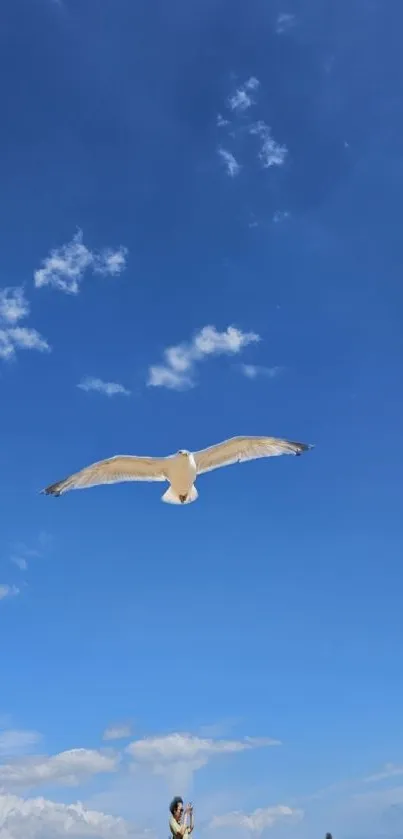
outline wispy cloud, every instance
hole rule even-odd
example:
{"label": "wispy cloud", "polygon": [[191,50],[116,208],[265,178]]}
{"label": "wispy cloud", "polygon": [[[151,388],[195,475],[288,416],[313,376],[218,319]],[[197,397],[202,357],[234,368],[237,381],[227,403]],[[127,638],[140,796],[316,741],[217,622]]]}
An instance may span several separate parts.
{"label": "wispy cloud", "polygon": [[250,813],[246,813],[242,811],[234,811],[221,815],[214,816],[210,823],[210,828],[215,829],[229,828],[234,829],[242,829],[255,834],[259,835],[265,830],[272,827],[280,821],[291,821],[295,822],[302,819],[304,814],[302,810],[282,805],[277,805],[270,807],[257,809]]}
{"label": "wispy cloud", "polygon": [[263,167],[266,168],[283,165],[288,152],[287,148],[276,143],[272,136],[271,130],[264,121],[260,120],[249,127],[249,131],[251,135],[255,135],[259,137],[261,142],[259,154],[259,158]]}
{"label": "wispy cloud", "polygon": [[285,211],[277,210],[273,215],[273,222],[276,224],[283,222],[281,221],[286,221],[290,216],[290,215],[289,211]]}
{"label": "wispy cloud", "polygon": [[279,741],[268,738],[245,738],[241,740],[235,740],[203,738],[186,733],[174,733],[169,735],[147,738],[135,741],[128,746],[126,751],[133,759],[135,763],[148,768],[155,774],[164,775],[176,788],[186,788],[194,772],[202,768],[212,759],[219,756],[237,754],[253,749],[280,745]]}
{"label": "wispy cloud", "polygon": [[99,751],[79,748],[66,751],[53,755],[27,758],[0,765],[0,786],[9,789],[20,787],[29,788],[52,784],[59,784],[73,786],[88,778],[99,774],[115,772],[118,767],[120,756]]}
{"label": "wispy cloud", "polygon": [[259,87],[260,83],[258,79],[254,77],[250,77],[244,84],[235,91],[235,93],[228,98],[228,106],[232,111],[243,112],[249,109],[255,103],[251,93]]}
{"label": "wispy cloud", "polygon": [[183,390],[194,386],[194,369],[196,364],[206,358],[221,355],[233,355],[237,354],[248,345],[260,340],[260,336],[253,332],[244,332],[233,326],[228,327],[225,331],[220,332],[213,326],[205,326],[195,335],[191,341],[167,348],[164,352],[164,364],[149,367],[148,386],[164,387],[176,390]]}
{"label": "wispy cloud", "polygon": [[85,377],[77,386],[77,387],[87,392],[94,391],[110,397],[121,394],[124,395],[130,395],[130,390],[126,389],[122,384],[114,382],[106,382],[98,378],[90,377]]}
{"label": "wispy cloud", "polygon": [[123,245],[116,249],[106,248],[98,252],[90,249],[84,244],[82,231],[78,230],[72,240],[59,248],[53,249],[43,262],[41,267],[34,274],[34,284],[37,289],[48,285],[65,293],[78,294],[86,272],[90,270],[94,273],[113,276],[120,274],[126,266],[127,250]]}
{"label": "wispy cloud", "polygon": [[387,763],[384,767],[380,772],[367,777],[364,780],[365,783],[373,783],[381,781],[386,780],[393,777],[402,776],[403,774],[403,765],[398,765],[391,763]]}
{"label": "wispy cloud", "polygon": [[[230,126],[228,134],[228,144],[231,145],[230,138],[239,137],[242,145],[247,135],[256,136],[259,142],[258,151],[258,160],[264,168],[270,168],[274,166],[282,166],[285,161],[288,151],[285,145],[281,145],[274,140],[270,127],[261,118],[251,123],[244,116],[251,106],[257,104],[257,98],[252,95],[260,86],[259,79],[252,77],[227,98],[227,106],[233,113],[230,120],[218,113],[216,121],[217,127],[222,128]],[[230,177],[234,177],[239,174],[241,166],[230,149],[220,146],[218,152]]]}
{"label": "wispy cloud", "polygon": [[90,837],[94,839],[144,839],[153,835],[150,831],[141,831],[121,818],[110,816],[98,811],[87,809],[81,803],[71,804],[58,803],[41,798],[32,798],[24,799],[14,795],[4,795],[0,796],[0,835],[6,839],[33,839],[38,836],[42,839],[60,839],[60,837],[76,837],[76,839],[86,839]]}
{"label": "wispy cloud", "polygon": [[29,546],[22,542],[17,542],[11,545],[10,563],[11,562],[22,571],[27,570],[29,562],[32,558],[36,559],[45,556],[51,544],[52,538],[50,534],[45,531],[41,531],[38,536],[35,546]]}
{"label": "wispy cloud", "polygon": [[132,734],[132,725],[129,723],[117,723],[108,727],[107,727],[103,733],[103,741],[116,741],[130,737]]}
{"label": "wispy cloud", "polygon": [[28,566],[28,564],[27,560],[23,557],[15,555],[10,556],[10,561],[15,565],[22,571],[23,571],[27,570]]}
{"label": "wispy cloud", "polygon": [[201,725],[197,732],[201,737],[216,738],[226,736],[243,720],[239,717],[227,717],[213,723]]}
{"label": "wispy cloud", "polygon": [[265,377],[271,379],[277,377],[280,373],[282,368],[278,366],[269,367],[260,365],[246,364],[241,364],[240,369],[244,376],[252,380],[253,380],[259,377]]}
{"label": "wispy cloud", "polygon": [[41,735],[35,731],[12,729],[0,730],[0,756],[4,756],[8,757],[23,754],[33,746],[37,744],[41,739]]}
{"label": "wispy cloud", "polygon": [[218,149],[218,153],[222,160],[225,166],[227,172],[230,177],[234,177],[239,174],[241,166],[237,161],[234,155],[229,151],[221,147]]}
{"label": "wispy cloud", "polygon": [[289,30],[294,26],[295,22],[295,15],[288,13],[282,13],[278,15],[276,23],[276,30],[277,34],[282,34]]}
{"label": "wispy cloud", "polygon": [[50,349],[48,342],[35,329],[19,326],[19,322],[27,317],[30,312],[30,306],[22,287],[7,287],[0,290],[0,359],[9,360],[14,358],[18,350],[35,350],[43,352]]}
{"label": "wispy cloud", "polygon": [[17,596],[20,592],[19,588],[14,585],[4,584],[0,584],[0,601],[9,598]]}

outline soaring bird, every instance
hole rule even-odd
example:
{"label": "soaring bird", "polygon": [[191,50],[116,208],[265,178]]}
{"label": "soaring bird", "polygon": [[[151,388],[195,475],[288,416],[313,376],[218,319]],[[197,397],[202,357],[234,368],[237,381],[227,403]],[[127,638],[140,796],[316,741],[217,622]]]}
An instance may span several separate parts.
{"label": "soaring bird", "polygon": [[186,450],[180,450],[175,454],[165,457],[142,457],[126,455],[119,455],[97,462],[42,490],[43,494],[58,496],[72,489],[81,489],[103,484],[108,484],[129,481],[168,481],[169,487],[162,497],[162,501],[173,504],[188,504],[194,502],[199,496],[194,482],[197,476],[223,466],[264,457],[278,456],[285,454],[298,456],[313,447],[311,445],[270,437],[243,437],[239,436],[202,450],[192,453]]}

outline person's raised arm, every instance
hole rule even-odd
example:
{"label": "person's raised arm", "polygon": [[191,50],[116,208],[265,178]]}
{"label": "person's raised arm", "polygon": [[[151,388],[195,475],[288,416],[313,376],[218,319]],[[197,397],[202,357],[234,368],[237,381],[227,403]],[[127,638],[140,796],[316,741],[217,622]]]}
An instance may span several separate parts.
{"label": "person's raised arm", "polygon": [[188,830],[185,819],[182,825],[177,822],[173,815],[171,815],[170,820],[170,828],[171,832],[174,837],[184,837]]}

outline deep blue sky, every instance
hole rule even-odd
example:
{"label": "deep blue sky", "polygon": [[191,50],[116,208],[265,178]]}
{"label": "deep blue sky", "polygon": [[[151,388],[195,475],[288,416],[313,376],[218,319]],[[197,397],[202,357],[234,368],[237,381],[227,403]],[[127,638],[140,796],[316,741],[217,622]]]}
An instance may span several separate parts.
{"label": "deep blue sky", "polygon": [[[21,287],[31,313],[14,324],[2,317],[0,333],[17,326],[36,330],[52,351],[19,350],[0,361],[0,594],[1,669],[0,702],[4,731],[41,732],[42,742],[30,751],[50,755],[75,748],[102,749],[102,730],[113,722],[134,719],[134,739],[188,732],[241,742],[245,736],[278,738],[284,745],[216,759],[194,772],[192,792],[204,822],[228,812],[285,805],[305,812],[297,824],[277,823],[269,832],[302,839],[333,830],[338,837],[403,836],[402,633],[402,263],[401,206],[403,194],[402,8],[398,0],[303,0],[193,0],[3,0],[0,39],[1,136],[0,145],[1,289]],[[309,456],[249,463],[200,478],[198,503],[181,509],[160,504],[161,485],[128,484],[73,493],[57,501],[37,494],[42,487],[95,460],[117,453],[167,454],[179,448],[198,449],[236,434],[274,434],[316,443]],[[129,777],[126,756],[116,776],[88,776],[80,788],[4,784],[0,806],[0,836],[27,837],[27,823],[1,821],[8,794],[67,802],[78,800],[163,832],[169,787],[142,767]],[[232,355],[218,354],[193,363],[193,388],[148,387],[149,366],[162,364],[166,347],[187,344],[208,324],[222,334],[231,325],[261,338]],[[125,269],[114,275],[85,271],[77,295],[34,283],[34,276],[52,251],[70,243],[79,229],[90,261],[106,248],[125,249]],[[258,122],[284,152],[281,164],[264,167],[259,153],[264,137],[252,132]],[[131,394],[108,395],[76,387],[88,377],[121,384]],[[231,108],[230,97],[257,78],[250,108]],[[220,150],[232,155],[239,169],[230,173]],[[381,773],[391,763],[385,778],[367,785],[361,779]],[[245,376],[241,364],[256,365],[256,378]],[[15,753],[3,748],[6,766]]]}

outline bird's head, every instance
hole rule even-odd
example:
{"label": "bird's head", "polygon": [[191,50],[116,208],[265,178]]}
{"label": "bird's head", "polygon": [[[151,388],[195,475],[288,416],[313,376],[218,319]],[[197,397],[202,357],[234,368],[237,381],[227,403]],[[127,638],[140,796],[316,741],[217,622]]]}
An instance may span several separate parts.
{"label": "bird's head", "polygon": [[190,454],[191,453],[187,450],[179,450],[177,454],[185,457],[188,457]]}

